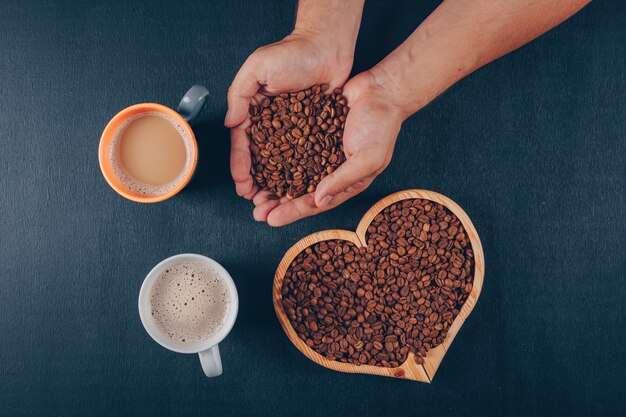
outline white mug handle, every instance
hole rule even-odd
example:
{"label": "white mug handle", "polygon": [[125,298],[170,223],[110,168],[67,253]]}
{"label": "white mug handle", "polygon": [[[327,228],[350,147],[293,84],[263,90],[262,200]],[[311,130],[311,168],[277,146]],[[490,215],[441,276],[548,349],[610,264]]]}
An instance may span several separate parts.
{"label": "white mug handle", "polygon": [[222,366],[220,354],[218,344],[206,350],[199,352],[200,361],[204,372],[207,377],[214,377],[218,376],[222,374]]}

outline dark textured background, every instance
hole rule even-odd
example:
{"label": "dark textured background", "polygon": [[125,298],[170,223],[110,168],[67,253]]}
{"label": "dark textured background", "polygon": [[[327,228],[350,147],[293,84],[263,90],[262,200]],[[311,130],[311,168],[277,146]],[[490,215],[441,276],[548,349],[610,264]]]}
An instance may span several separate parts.
{"label": "dark textured background", "polygon": [[[87,2],[2,0],[0,12],[0,416],[209,415],[457,415],[470,416],[625,415],[626,411],[626,276],[626,76],[626,2],[596,2],[547,35],[468,77],[404,124],[392,164],[364,194],[331,212],[278,230],[252,221],[251,204],[236,196],[228,172],[229,134],[222,125],[227,87],[244,59],[257,47],[281,38],[291,30],[295,8],[292,1],[96,1]],[[431,188],[456,200],[469,213],[482,239],[486,260],[485,286],[476,308],[459,334],[431,385],[386,378],[335,373],[310,362],[293,347],[279,327],[270,301],[273,271],[287,248],[304,235],[325,228],[354,228],[364,211],[384,195],[407,188]],[[157,205],[142,205],[123,200],[107,186],[97,165],[97,147],[101,130],[117,110],[147,100],[173,106],[193,83],[204,83],[213,94],[196,130],[202,158],[193,184],[175,198]],[[165,257],[187,251],[213,256],[231,272],[240,290],[241,312],[232,334],[220,345],[226,373],[218,379],[205,379],[196,357],[172,353],[155,344],[142,329],[135,303],[145,273]],[[356,56],[355,73],[373,65],[402,41],[437,4],[433,2],[369,2],[366,6]]]}

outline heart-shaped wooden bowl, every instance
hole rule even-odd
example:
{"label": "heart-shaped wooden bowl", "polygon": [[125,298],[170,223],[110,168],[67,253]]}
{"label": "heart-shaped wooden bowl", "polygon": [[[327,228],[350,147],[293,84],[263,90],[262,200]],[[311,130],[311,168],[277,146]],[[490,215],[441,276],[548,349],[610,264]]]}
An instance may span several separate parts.
{"label": "heart-shaped wooden bowl", "polygon": [[[481,243],[474,226],[468,216],[455,202],[444,196],[435,192],[424,190],[406,190],[386,196],[367,211],[359,223],[356,232],[341,230],[328,230],[314,233],[300,240],[286,252],[276,271],[273,288],[273,297],[274,307],[280,323],[291,342],[306,356],[313,361],[323,366],[340,372],[369,374],[401,378],[430,383],[456,335],[476,303],[482,288],[484,272],[484,256]],[[366,231],[373,219],[385,208],[399,201],[416,198],[429,200],[441,204],[459,218],[467,233],[474,253],[474,277],[472,290],[450,328],[443,343],[429,351],[421,365],[415,362],[413,353],[409,353],[407,359],[401,366],[393,368],[365,365],[357,365],[329,360],[309,347],[298,336],[291,324],[283,308],[281,290],[284,276],[296,256],[306,248],[318,242],[328,240],[344,240],[354,243],[358,248],[367,244]]]}

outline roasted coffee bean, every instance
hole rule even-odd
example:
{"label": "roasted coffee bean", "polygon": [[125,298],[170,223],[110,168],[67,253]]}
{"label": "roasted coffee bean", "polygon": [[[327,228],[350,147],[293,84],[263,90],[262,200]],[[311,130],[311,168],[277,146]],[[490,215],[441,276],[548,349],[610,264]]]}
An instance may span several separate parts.
{"label": "roasted coffee bean", "polygon": [[245,129],[251,140],[250,148],[252,159],[251,173],[254,180],[260,189],[270,191],[278,198],[285,197],[292,199],[315,191],[317,184],[346,160],[343,150],[342,136],[348,110],[346,98],[342,94],[342,89],[336,89],[329,95],[324,94],[327,85],[316,85],[307,89],[291,93],[283,93],[271,98],[266,97],[259,103],[250,106],[251,126]]}
{"label": "roasted coffee bean", "polygon": [[285,275],[281,291],[283,308],[299,337],[312,349],[331,360],[360,365],[364,364],[388,367],[396,367],[406,361],[409,352],[414,352],[417,363],[422,363],[429,350],[443,343],[449,329],[473,288],[474,259],[470,241],[460,220],[443,206],[427,200],[416,199],[402,201],[389,206],[376,216],[366,231],[367,247],[358,248],[348,241],[324,241],[307,248],[295,258]]}

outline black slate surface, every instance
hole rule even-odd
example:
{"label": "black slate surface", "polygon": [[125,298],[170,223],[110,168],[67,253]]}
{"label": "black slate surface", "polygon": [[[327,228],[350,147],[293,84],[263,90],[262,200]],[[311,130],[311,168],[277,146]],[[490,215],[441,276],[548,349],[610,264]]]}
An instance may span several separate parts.
{"label": "black slate surface", "polygon": [[[242,62],[255,48],[278,39],[290,32],[295,8],[293,1],[93,1],[89,2],[4,0],[0,5],[0,416],[222,415],[308,415],[617,416],[626,414],[626,275],[626,75],[626,2],[596,2],[561,26],[527,46],[468,77],[404,124],[392,164],[365,193],[331,212],[276,230],[252,220],[250,203],[236,197],[228,172],[229,134],[222,125],[227,87]],[[431,385],[384,378],[336,373],[311,363],[290,344],[278,324],[270,301],[273,271],[287,248],[306,234],[326,228],[354,228],[365,210],[384,195],[407,188],[429,188],[453,198],[468,212],[481,236],[486,256],[485,284],[479,303],[459,334]],[[196,130],[202,158],[193,184],[174,199],[153,206],[124,201],[107,186],[98,169],[97,148],[101,129],[118,110],[138,102],[151,101],[173,106],[194,82],[208,86],[212,96]],[[221,346],[225,372],[219,379],[204,378],[196,357],[168,352],[148,338],[137,315],[137,294],[145,274],[164,257],[183,252],[195,252],[215,258],[230,271],[239,288],[241,307],[236,327]],[[366,6],[353,73],[369,68],[401,42],[437,3],[370,1]]]}

